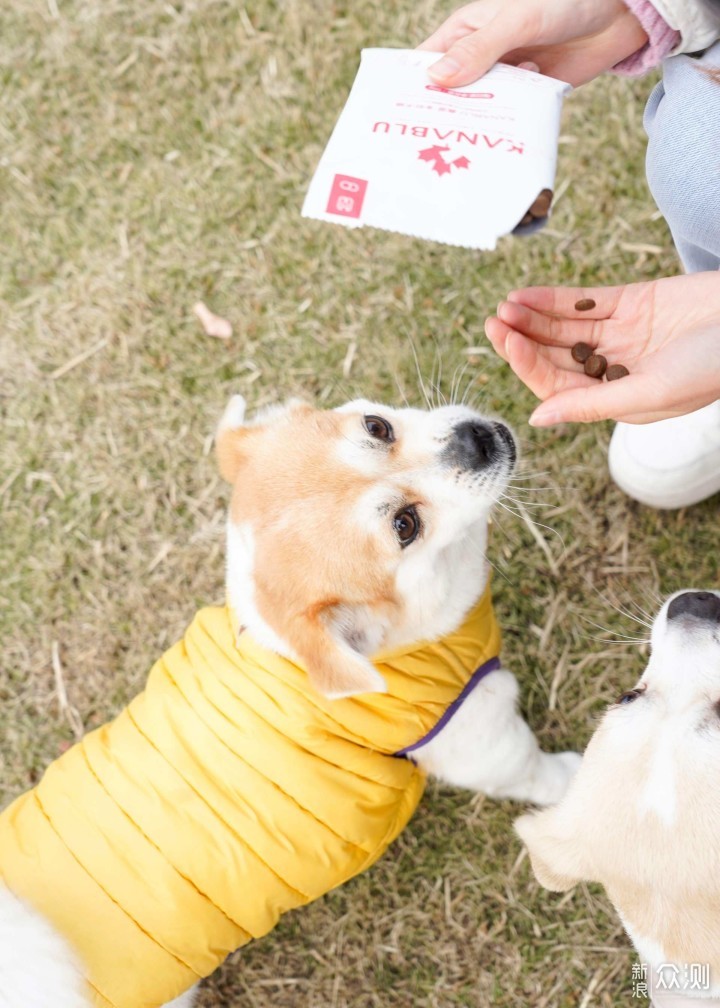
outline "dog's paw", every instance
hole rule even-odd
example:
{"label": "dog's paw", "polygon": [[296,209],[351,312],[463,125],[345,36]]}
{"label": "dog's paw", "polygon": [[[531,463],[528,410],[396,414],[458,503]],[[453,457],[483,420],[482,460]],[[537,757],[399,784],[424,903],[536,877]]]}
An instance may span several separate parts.
{"label": "dog's paw", "polygon": [[554,754],[543,753],[537,771],[529,798],[532,803],[539,805],[549,805],[557,803],[564,795],[571,781],[579,769],[582,759],[581,754],[571,751]]}

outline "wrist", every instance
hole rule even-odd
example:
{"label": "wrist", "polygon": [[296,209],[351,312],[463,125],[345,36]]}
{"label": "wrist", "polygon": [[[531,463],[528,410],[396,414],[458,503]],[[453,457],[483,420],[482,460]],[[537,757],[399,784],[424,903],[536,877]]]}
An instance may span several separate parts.
{"label": "wrist", "polygon": [[649,0],[624,0],[626,7],[636,19],[647,36],[647,42],[634,53],[617,64],[612,69],[616,74],[628,76],[639,76],[659,65],[664,58],[677,46],[680,40],[680,34],[668,24]]}

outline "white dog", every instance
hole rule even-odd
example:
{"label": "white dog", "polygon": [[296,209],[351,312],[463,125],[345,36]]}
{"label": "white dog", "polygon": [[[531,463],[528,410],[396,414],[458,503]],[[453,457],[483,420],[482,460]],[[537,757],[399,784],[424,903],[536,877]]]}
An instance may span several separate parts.
{"label": "white dog", "polygon": [[227,608],[201,610],[180,642],[155,664],[145,690],[114,722],[89,735],[55,762],[35,789],[15,801],[0,818],[0,1004],[14,1008],[155,1008],[164,1003],[189,1008],[195,984],[234,948],[270,930],[282,911],[309,901],[373,863],[408,821],[429,772],[452,784],[540,804],[559,800],[578,764],[576,754],[545,755],[516,709],[517,685],[496,659],[499,637],[488,592],[487,527],[490,508],[505,487],[516,456],[509,429],[460,406],[425,412],[358,401],[328,412],[294,402],[244,423],[244,402],[236,396],[226,411],[216,438],[221,474],[234,485],[228,527]]}
{"label": "white dog", "polygon": [[652,657],[638,684],[608,710],[588,746],[579,772],[560,805],[519,819],[516,828],[528,847],[534,872],[541,884],[553,890],[567,890],[580,880],[600,881],[605,887],[647,971],[647,989],[657,1007],[720,1004],[720,592],[685,591],[670,597],[655,619],[651,635]]}

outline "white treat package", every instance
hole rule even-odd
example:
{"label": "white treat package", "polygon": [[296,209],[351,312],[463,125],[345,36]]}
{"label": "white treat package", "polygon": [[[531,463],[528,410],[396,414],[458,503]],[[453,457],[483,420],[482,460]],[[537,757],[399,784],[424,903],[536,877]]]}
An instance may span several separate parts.
{"label": "white treat package", "polygon": [[[449,89],[432,83],[426,70],[441,54],[415,50],[363,49],[360,67],[347,101],[312,180],[302,209],[302,215],[351,227],[370,226],[468,248],[493,250],[499,237],[513,231],[543,189],[553,190],[562,99],[571,86],[536,73],[498,64],[472,85]],[[519,230],[533,231],[538,225],[536,221]]]}

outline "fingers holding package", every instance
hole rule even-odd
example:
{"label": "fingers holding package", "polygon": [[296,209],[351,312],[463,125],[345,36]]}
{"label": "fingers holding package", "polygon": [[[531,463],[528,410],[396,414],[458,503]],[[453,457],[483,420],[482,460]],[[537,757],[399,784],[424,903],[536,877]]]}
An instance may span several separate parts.
{"label": "fingers holding package", "polygon": [[444,57],[429,69],[430,76],[439,83],[458,86],[469,83],[485,73],[498,61],[516,64],[523,61],[522,43],[536,37],[537,31],[532,14],[519,3],[511,21],[503,15],[503,4],[494,0],[484,0],[462,7],[449,16],[445,22],[420,45],[420,49],[445,53]]}
{"label": "fingers holding package", "polygon": [[480,0],[455,10],[418,48],[446,54],[429,69],[430,77],[443,86],[461,86],[474,81],[499,61],[516,65],[534,64],[540,72],[577,86],[590,80],[642,48],[648,39],[639,22],[621,0],[515,0],[511,5],[504,0]]}

